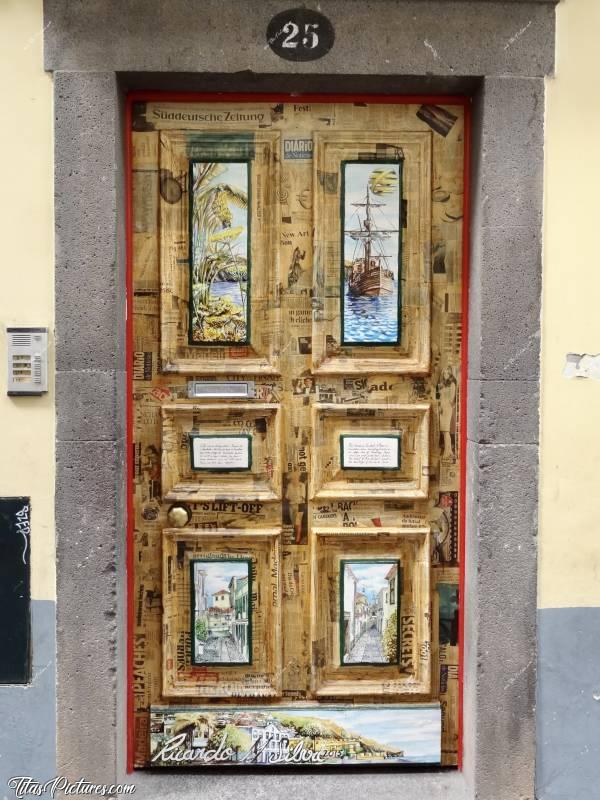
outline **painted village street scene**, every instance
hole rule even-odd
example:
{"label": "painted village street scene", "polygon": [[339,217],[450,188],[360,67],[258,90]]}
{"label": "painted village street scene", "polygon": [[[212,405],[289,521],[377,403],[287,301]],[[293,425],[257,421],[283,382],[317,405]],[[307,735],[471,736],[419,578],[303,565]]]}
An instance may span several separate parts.
{"label": "painted village street scene", "polygon": [[249,602],[250,562],[246,560],[195,560],[191,562],[192,576],[192,619],[193,663],[198,664],[231,664],[250,663],[250,607]]}
{"label": "painted village street scene", "polygon": [[380,707],[376,709],[346,708],[342,707],[257,709],[213,709],[153,711],[151,722],[151,757],[154,766],[215,764],[221,766],[231,764],[283,765],[288,764],[319,764],[440,763],[440,719],[438,710],[432,706]]}
{"label": "painted village street scene", "polygon": [[399,570],[397,561],[356,560],[358,561],[341,561],[342,579],[342,661],[343,665],[360,664],[391,664],[398,662],[398,620]]}
{"label": "painted village street scene", "polygon": [[194,162],[192,167],[191,200],[191,288],[190,307],[191,311],[190,344],[245,343],[248,336],[248,281],[249,259],[248,224],[248,192],[249,172],[247,162]]}

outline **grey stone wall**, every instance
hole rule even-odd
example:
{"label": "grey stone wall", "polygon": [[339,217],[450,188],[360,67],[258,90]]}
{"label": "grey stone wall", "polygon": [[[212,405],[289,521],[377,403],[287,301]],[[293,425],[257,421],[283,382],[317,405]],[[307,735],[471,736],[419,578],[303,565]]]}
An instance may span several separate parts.
{"label": "grey stone wall", "polygon": [[283,7],[275,2],[203,2],[201,13],[191,0],[118,4],[92,0],[76,10],[65,0],[45,0],[45,60],[55,79],[56,157],[58,474],[57,478],[58,574],[58,769],[101,782],[123,777],[125,626],[123,380],[124,337],[122,104],[125,88],[142,87],[203,90],[408,93],[417,91],[467,93],[474,97],[472,252],[470,310],[466,627],[463,771],[411,773],[317,772],[199,774],[134,773],[139,796],[146,798],[239,797],[343,797],[360,792],[428,800],[532,800],[534,793],[535,726],[537,467],[543,129],[543,75],[553,72],[554,3],[359,0],[330,0],[319,5],[336,26],[336,47],[321,61],[301,65],[281,61],[263,45],[267,20]]}
{"label": "grey stone wall", "polygon": [[117,575],[124,573],[125,492],[125,292],[123,240],[123,173],[121,159],[122,134],[119,95],[115,74],[55,73],[55,192],[57,464],[56,507],[57,545],[57,648],[60,662],[57,688],[59,768],[94,782],[110,783],[117,770],[117,676],[124,651],[117,651],[120,607]]}

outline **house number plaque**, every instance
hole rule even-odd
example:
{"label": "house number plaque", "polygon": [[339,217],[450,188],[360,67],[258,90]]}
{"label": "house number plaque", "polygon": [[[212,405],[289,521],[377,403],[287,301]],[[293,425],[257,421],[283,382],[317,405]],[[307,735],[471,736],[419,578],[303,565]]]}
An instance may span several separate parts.
{"label": "house number plaque", "polygon": [[335,35],[333,25],[325,16],[318,12],[304,8],[297,8],[282,12],[274,16],[269,23],[266,36],[268,45],[274,53],[285,60],[299,62],[316,60],[327,54],[331,49],[334,43]]}

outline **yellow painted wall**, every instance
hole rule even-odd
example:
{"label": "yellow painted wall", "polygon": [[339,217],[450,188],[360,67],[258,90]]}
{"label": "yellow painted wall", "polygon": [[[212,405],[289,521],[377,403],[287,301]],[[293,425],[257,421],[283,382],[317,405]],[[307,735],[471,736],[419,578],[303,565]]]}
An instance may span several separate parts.
{"label": "yellow painted wall", "polygon": [[[597,80],[598,36],[600,29],[600,0],[562,0],[557,9],[557,77],[546,80],[547,96],[542,360],[542,417],[539,602],[541,607],[600,605],[600,381],[562,377],[566,352],[600,353],[600,266],[598,254],[600,163],[600,91]],[[4,191],[0,227],[2,242],[2,290],[0,294],[0,419],[3,446],[0,461],[0,495],[30,494],[32,501],[33,543],[33,597],[47,600],[55,597],[54,518],[54,420],[53,385],[47,397],[14,399],[6,397],[6,324],[31,324],[53,326],[52,84],[42,67],[43,25],[42,0],[0,0],[0,74],[9,77],[3,83],[3,118],[0,127],[0,151],[4,154],[2,173]]]}
{"label": "yellow painted wall", "polygon": [[0,216],[1,265],[0,318],[0,425],[2,446],[0,450],[0,496],[26,495],[32,498],[32,598],[55,599],[54,501],[54,391],[43,397],[9,398],[6,394],[6,326],[11,324],[53,327],[54,289],[53,224],[52,81],[43,71],[42,53],[43,41],[42,0],[0,0],[0,73],[2,77],[2,109],[0,129],[0,152],[2,156],[2,212]]}
{"label": "yellow painted wall", "polygon": [[562,373],[567,352],[600,354],[600,86],[598,79],[600,0],[563,0],[557,8],[558,27],[556,77],[547,80],[545,200],[543,279],[541,474],[539,605],[545,607],[600,606],[600,381],[563,378]]}

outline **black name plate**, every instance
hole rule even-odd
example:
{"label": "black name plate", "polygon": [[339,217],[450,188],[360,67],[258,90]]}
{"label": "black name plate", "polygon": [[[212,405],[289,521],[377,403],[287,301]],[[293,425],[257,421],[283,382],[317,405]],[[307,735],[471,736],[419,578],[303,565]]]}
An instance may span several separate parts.
{"label": "black name plate", "polygon": [[267,28],[267,43],[276,55],[286,60],[298,62],[304,62],[320,59],[330,51],[334,44],[335,36],[333,25],[322,13],[300,7],[279,13],[272,18]]}
{"label": "black name plate", "polygon": [[0,684],[23,684],[29,682],[31,675],[30,620],[30,500],[26,497],[0,498],[0,595]]}

